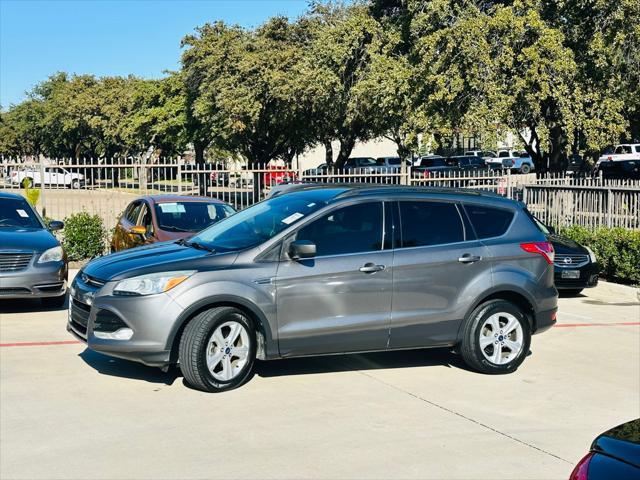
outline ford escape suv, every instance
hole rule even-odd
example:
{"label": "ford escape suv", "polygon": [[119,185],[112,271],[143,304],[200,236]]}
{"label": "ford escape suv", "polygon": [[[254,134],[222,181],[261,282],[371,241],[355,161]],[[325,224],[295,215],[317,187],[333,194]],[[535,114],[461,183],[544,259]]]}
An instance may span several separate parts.
{"label": "ford escape suv", "polygon": [[163,368],[178,363],[188,384],[204,391],[222,391],[241,385],[249,376],[255,361],[297,356],[434,347],[454,347],[472,368],[485,373],[507,373],[517,369],[529,352],[531,337],[555,324],[557,304],[553,267],[554,249],[528,215],[523,204],[487,193],[389,186],[301,185],[237,213],[186,239],[140,247],[92,260],[72,281],[68,330],[98,352]]}

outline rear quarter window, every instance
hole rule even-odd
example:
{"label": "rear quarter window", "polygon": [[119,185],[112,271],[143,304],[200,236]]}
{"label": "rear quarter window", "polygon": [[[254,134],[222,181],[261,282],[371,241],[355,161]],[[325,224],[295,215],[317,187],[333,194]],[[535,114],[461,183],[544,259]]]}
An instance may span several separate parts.
{"label": "rear quarter window", "polygon": [[481,239],[501,236],[506,232],[512,220],[514,215],[513,211],[497,208],[475,205],[466,204],[464,207],[475,231],[478,238]]}

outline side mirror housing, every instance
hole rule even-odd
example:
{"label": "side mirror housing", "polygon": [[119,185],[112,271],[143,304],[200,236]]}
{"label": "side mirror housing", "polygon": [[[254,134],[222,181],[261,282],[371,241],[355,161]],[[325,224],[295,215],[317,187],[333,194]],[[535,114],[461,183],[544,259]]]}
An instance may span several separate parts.
{"label": "side mirror housing", "polygon": [[313,242],[306,240],[296,240],[290,244],[289,249],[289,254],[290,258],[294,260],[298,260],[308,258],[312,258],[316,256],[316,246]]}
{"label": "side mirror housing", "polygon": [[145,236],[147,232],[146,229],[146,227],[142,226],[134,226],[130,228],[130,233],[142,236]]}
{"label": "side mirror housing", "polygon": [[51,220],[48,225],[49,230],[54,231],[62,230],[64,228],[64,224],[62,221],[52,220]]}

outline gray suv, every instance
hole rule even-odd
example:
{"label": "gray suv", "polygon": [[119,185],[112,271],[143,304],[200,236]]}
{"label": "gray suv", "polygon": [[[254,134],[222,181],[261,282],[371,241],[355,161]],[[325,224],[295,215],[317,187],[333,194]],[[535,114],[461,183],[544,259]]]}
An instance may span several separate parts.
{"label": "gray suv", "polygon": [[150,245],[102,257],[90,262],[72,281],[68,329],[97,352],[164,368],[178,363],[188,384],[204,391],[221,391],[240,386],[249,376],[255,361],[310,355],[453,346],[471,368],[486,373],[514,372],[528,354],[532,334],[544,331],[556,322],[557,292],[554,286],[553,249],[522,204],[490,194],[466,191],[397,187],[300,185],[246,209],[187,239]]}

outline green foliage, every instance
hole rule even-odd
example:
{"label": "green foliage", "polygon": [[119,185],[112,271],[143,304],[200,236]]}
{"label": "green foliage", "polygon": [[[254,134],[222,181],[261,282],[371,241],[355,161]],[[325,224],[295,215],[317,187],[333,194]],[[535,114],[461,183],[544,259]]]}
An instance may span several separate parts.
{"label": "green foliage", "polygon": [[99,157],[145,155],[150,160],[161,155],[175,155],[192,146],[198,162],[205,162],[205,152],[226,152],[257,164],[280,158],[287,161],[311,146],[339,141],[338,167],[348,158],[356,142],[384,136],[396,142],[400,156],[417,149],[420,135],[429,147],[444,146],[460,133],[482,138],[483,148],[491,148],[510,131],[532,156],[539,170],[562,168],[565,154],[572,150],[592,154],[615,142],[640,136],[640,3],[636,0],[516,0],[477,2],[470,0],[373,0],[344,3],[312,1],[308,13],[293,21],[275,16],[256,28],[249,29],[217,22],[205,24],[183,39],[182,69],[159,80],[144,80],[133,76],[97,78],[91,75],[54,74],[31,91],[27,100],[0,113],[0,156]]}
{"label": "green foliage", "polygon": [[38,202],[40,197],[40,193],[41,193],[39,189],[31,188],[31,180],[27,178],[23,181],[24,183],[24,195],[30,205],[35,208]]}
{"label": "green foliage", "polygon": [[62,243],[64,249],[70,261],[78,261],[92,258],[104,254],[107,233],[102,220],[98,215],[91,215],[86,212],[82,212],[65,217],[64,237]]}
{"label": "green foliage", "polygon": [[558,233],[592,249],[601,265],[603,275],[608,278],[627,283],[640,284],[640,231],[620,228],[599,228],[595,230],[591,230],[578,226],[571,226],[563,229]]}

